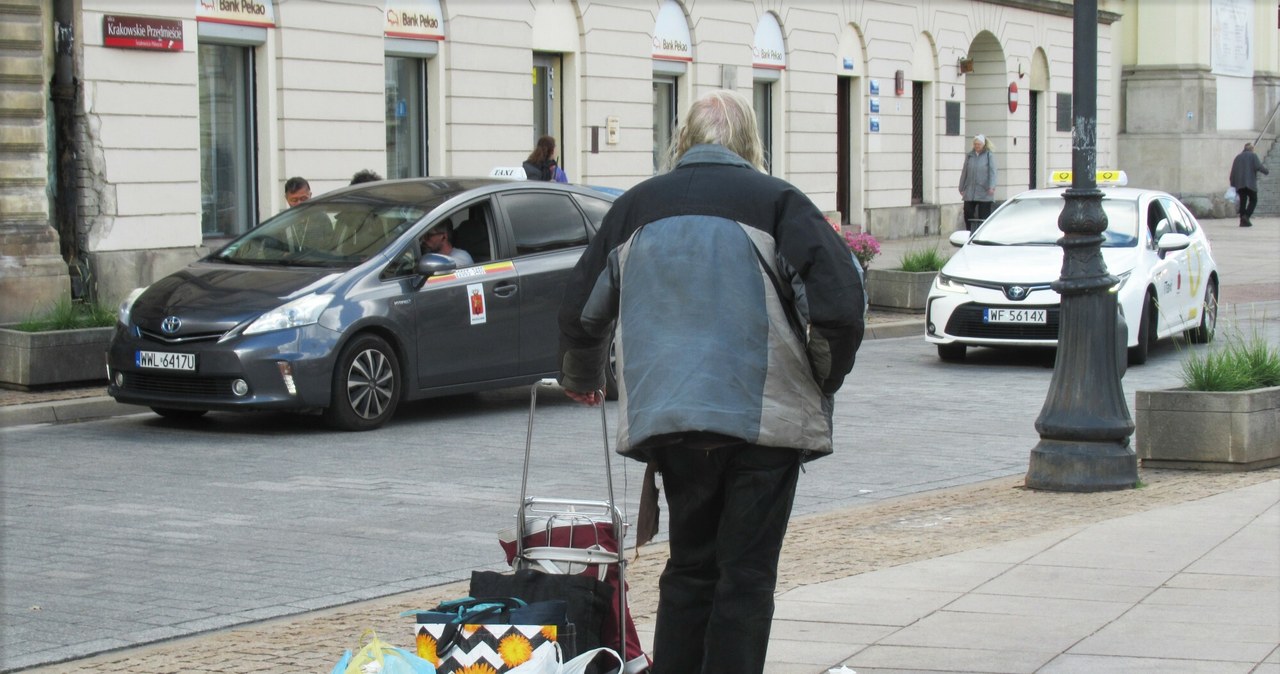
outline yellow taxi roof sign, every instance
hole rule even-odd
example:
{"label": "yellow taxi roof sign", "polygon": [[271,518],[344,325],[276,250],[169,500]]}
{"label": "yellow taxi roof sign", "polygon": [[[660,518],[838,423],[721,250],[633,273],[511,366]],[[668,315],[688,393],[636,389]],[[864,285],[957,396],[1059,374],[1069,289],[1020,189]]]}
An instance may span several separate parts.
{"label": "yellow taxi roof sign", "polygon": [[[1095,175],[1095,181],[1098,186],[1108,186],[1115,187],[1127,185],[1127,174],[1122,170],[1111,170],[1098,170]],[[1050,171],[1048,182],[1050,186],[1070,186],[1072,182],[1072,170],[1067,170]]]}

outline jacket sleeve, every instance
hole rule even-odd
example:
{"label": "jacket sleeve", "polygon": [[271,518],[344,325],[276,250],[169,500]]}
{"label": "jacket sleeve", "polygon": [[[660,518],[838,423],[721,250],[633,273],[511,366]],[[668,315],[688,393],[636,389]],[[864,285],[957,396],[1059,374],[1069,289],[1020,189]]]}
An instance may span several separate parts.
{"label": "jacket sleeve", "polygon": [[802,286],[796,297],[802,297],[809,324],[807,349],[814,376],[825,395],[835,394],[852,368],[864,334],[865,297],[862,282],[854,267],[851,253],[807,197],[793,189],[787,191],[780,204],[776,239],[781,260],[793,269]]}
{"label": "jacket sleeve", "polygon": [[968,155],[966,154],[963,161],[960,176],[958,188],[960,192],[964,192],[966,188],[967,175],[969,168]]}
{"label": "jacket sleeve", "polygon": [[988,179],[985,186],[987,190],[995,189],[998,185],[998,176],[997,169],[998,169],[994,153],[988,150],[987,154]]}
{"label": "jacket sleeve", "polygon": [[560,384],[569,390],[583,392],[599,390],[604,386],[604,369],[607,357],[612,320],[617,316],[616,268],[610,269],[610,259],[617,260],[611,254],[620,241],[624,218],[622,214],[625,206],[617,203],[607,214],[597,235],[593,238],[569,277],[559,313],[560,337]]}

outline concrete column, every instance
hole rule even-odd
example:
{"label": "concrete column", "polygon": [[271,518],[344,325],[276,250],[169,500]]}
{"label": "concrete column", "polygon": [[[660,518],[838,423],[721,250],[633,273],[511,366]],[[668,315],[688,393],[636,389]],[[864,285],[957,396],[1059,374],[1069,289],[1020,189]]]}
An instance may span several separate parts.
{"label": "concrete column", "polygon": [[0,323],[14,322],[40,312],[56,301],[69,296],[70,279],[59,249],[58,237],[50,222],[49,201],[46,191],[49,181],[49,137],[46,116],[48,96],[47,58],[50,20],[48,5],[40,0],[6,0],[0,7],[0,42],[6,44],[6,56],[0,60],[0,298]]}

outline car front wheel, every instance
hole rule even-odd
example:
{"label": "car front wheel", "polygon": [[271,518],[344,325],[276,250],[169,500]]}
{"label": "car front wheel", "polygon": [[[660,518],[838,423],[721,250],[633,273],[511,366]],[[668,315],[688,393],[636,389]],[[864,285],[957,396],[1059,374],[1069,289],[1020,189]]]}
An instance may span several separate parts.
{"label": "car front wheel", "polygon": [[938,357],[942,360],[948,362],[959,362],[965,360],[967,348],[965,344],[957,343],[949,344],[937,344]]}
{"label": "car front wheel", "polygon": [[1155,322],[1157,315],[1154,304],[1154,299],[1148,295],[1144,302],[1140,320],[1137,341],[1136,345],[1128,349],[1128,365],[1140,365],[1145,363],[1148,359],[1151,346],[1156,334],[1156,327]]}
{"label": "car front wheel", "polygon": [[1215,281],[1210,280],[1206,288],[1204,302],[1201,308],[1201,321],[1199,326],[1188,331],[1188,336],[1193,343],[1208,343],[1212,341],[1216,333],[1216,323],[1218,311],[1218,289]]}
{"label": "car front wheel", "polygon": [[164,418],[176,421],[185,422],[193,421],[205,415],[208,410],[194,410],[159,407],[151,407],[152,411],[158,415]]}
{"label": "car front wheel", "polygon": [[395,353],[386,341],[378,336],[366,334],[356,337],[341,351],[333,376],[330,406],[325,410],[325,420],[333,428],[350,431],[364,431],[379,428],[387,422],[397,407],[401,391],[401,380],[398,360]]}
{"label": "car front wheel", "polygon": [[616,327],[611,336],[609,345],[605,370],[605,399],[612,401],[618,400],[619,395],[617,375],[616,334]]}

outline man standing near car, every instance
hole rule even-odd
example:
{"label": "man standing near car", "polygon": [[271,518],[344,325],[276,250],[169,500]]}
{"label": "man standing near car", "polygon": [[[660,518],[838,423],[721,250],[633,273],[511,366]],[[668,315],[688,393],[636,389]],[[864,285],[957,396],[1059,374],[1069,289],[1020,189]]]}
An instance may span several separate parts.
{"label": "man standing near car", "polygon": [[1235,188],[1238,196],[1238,211],[1240,219],[1239,226],[1244,227],[1252,227],[1251,218],[1257,203],[1257,173],[1269,174],[1269,171],[1254,152],[1254,147],[1252,143],[1246,143],[1242,152],[1236,156],[1233,162],[1229,178],[1231,186]]}
{"label": "man standing near car", "polygon": [[309,183],[306,179],[299,176],[295,176],[287,180],[284,187],[285,199],[288,207],[292,208],[308,201],[312,195]]}
{"label": "man standing near car", "polygon": [[571,399],[599,405],[612,328],[616,321],[616,371],[622,399],[617,452],[645,462],[662,475],[670,522],[670,558],[662,575],[654,647],[654,674],[763,671],[773,611],[778,562],[802,462],[832,452],[831,400],[851,368],[863,335],[863,289],[847,248],[813,203],[795,187],[762,171],[762,150],[751,102],[737,92],[713,91],[694,102],[670,150],[672,170],[633,187],[616,201],[571,276],[561,310],[561,382]]}

